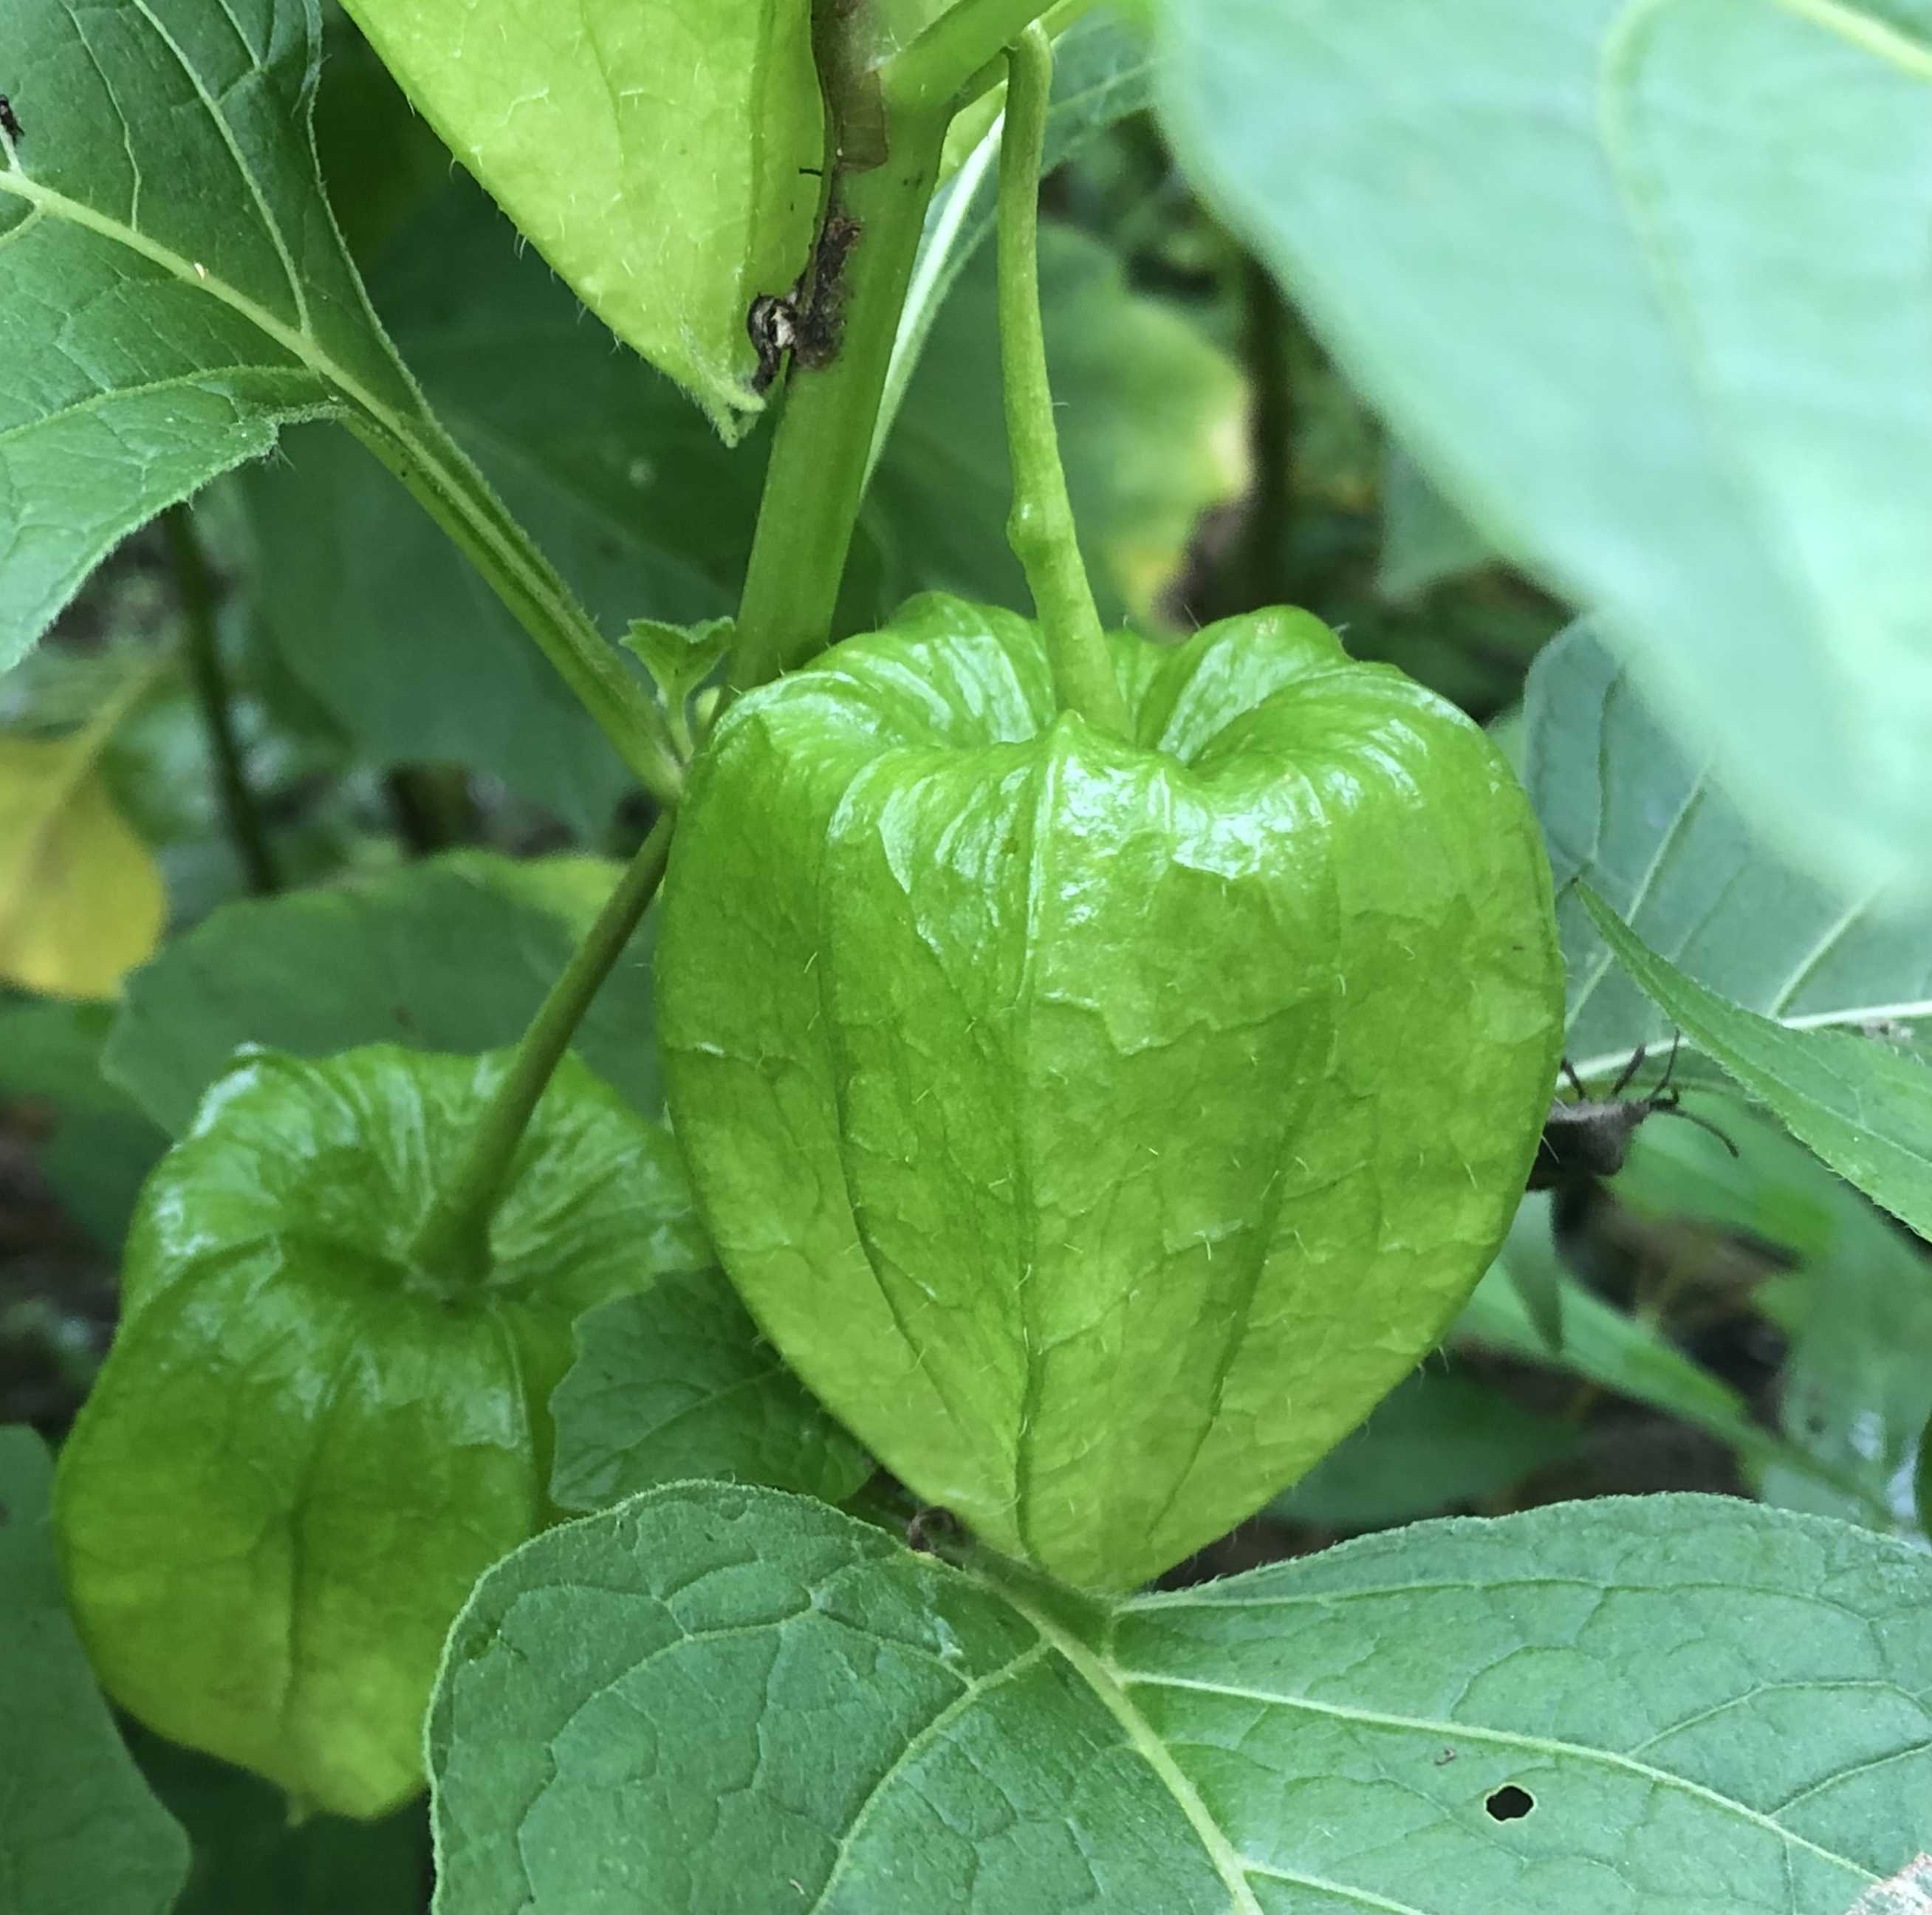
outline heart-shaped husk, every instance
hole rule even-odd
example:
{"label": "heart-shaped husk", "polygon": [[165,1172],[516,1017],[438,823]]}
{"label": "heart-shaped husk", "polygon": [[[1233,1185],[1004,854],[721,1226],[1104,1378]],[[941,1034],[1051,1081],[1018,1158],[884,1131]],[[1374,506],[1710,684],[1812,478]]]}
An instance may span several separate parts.
{"label": "heart-shaped husk", "polygon": [[1396,671],[1350,663],[1333,634],[1307,614],[1279,611],[1222,623],[1179,648],[1116,641],[1137,736],[1128,744],[1054,710],[1039,632],[1019,617],[934,596],[736,705],[721,725],[694,777],[668,872],[658,962],[661,1039],[672,1114],[723,1261],[754,1315],[804,1379],[902,1480],[1000,1548],[1078,1586],[1135,1585],[1238,1523],[1323,1455],[1432,1347],[1488,1263],[1520,1199],[1558,1060],[1562,975],[1542,841],[1520,785],[1477,727]]}

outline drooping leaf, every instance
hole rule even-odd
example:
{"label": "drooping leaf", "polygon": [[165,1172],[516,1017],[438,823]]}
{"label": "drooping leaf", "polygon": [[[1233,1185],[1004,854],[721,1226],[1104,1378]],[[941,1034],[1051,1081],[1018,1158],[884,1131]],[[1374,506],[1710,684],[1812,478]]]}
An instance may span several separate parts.
{"label": "drooping leaf", "polygon": [[1932,1562],[1888,1538],[1728,1499],[1676,1496],[1556,1506],[1504,1520],[1422,1524],[1192,1590],[1102,1604],[1033,1586],[991,1562],[962,1572],[822,1505],[776,1493],[698,1484],[662,1489],[538,1538],[487,1574],[453,1629],[428,1729],[445,1915],[586,1915],[622,1910],[1162,1911],[1425,1910],[1434,1915],[1664,1915],[1688,1908],[1748,1915],[1839,1907],[1918,1851],[1932,1765]]}
{"label": "drooping leaf", "polygon": [[124,1265],[124,1313],[112,1352],[62,1454],[56,1496],[58,1543],[76,1619],[108,1692],[152,1729],[255,1770],[308,1805],[367,1817],[394,1810],[420,1786],[420,1720],[444,1632],[478,1574],[549,1517],[550,1393],[569,1364],[573,1321],[594,1305],[706,1259],[672,1140],[567,1058],[521,1142],[489,1230],[485,1270],[459,1273],[424,1261],[417,1235],[500,1083],[508,1054],[449,1058],[374,1046],[313,1064],[266,1052],[246,1057],[209,1092],[191,1133],[165,1158],[145,1189]]}
{"label": "drooping leaf", "polygon": [[1749,1094],[1768,1106],[1794,1134],[1856,1186],[1923,1235],[1932,1231],[1932,1071],[1916,1058],[1868,1038],[1833,1029],[1792,1029],[1736,1004],[1706,989],[1648,948],[1587,886],[1579,886],[1580,899],[1618,961],[1669,1017]]}
{"label": "drooping leaf", "polygon": [[0,305],[0,670],[16,661],[118,538],[224,471],[268,451],[288,421],[349,407],[404,431],[420,416],[420,401],[375,324],[322,196],[306,125],[320,35],[314,0],[191,0],[88,11],[45,0],[18,0],[8,9],[0,77],[24,133],[0,155],[0,246],[4,246],[7,298]]}
{"label": "drooping leaf", "polygon": [[[1550,848],[1569,977],[1570,1051],[1586,1077],[1616,1070],[1637,1045],[1667,1043],[1670,1020],[1616,965],[1574,888],[1586,881],[1651,946],[1702,983],[1736,1003],[1783,1022],[1873,1031],[1909,1043],[1913,1019],[1932,1014],[1932,911],[1904,908],[1897,896],[1798,872],[1775,852],[1718,781],[1703,750],[1680,752],[1652,715],[1635,684],[1585,624],[1560,637],[1535,662],[1527,686],[1526,779]],[[1680,1067],[1694,1075],[1697,1059],[1687,1053]]]}
{"label": "drooping leaf", "polygon": [[563,1508],[602,1509],[642,1490],[680,1480],[701,1478],[766,1485],[841,1503],[856,1492],[873,1472],[871,1460],[811,1397],[760,1334],[722,1271],[707,1270],[662,1277],[646,1292],[618,1299],[586,1315],[576,1326],[577,1356],[550,1402],[557,1442],[550,1493]]}
{"label": "drooping leaf", "polygon": [[[1244,481],[1242,378],[1230,361],[1181,315],[1129,290],[1120,262],[1104,245],[1070,227],[1048,224],[1040,233],[1040,278],[1051,370],[1070,489],[1104,605],[1141,612],[1178,566],[1200,514],[1238,494]],[[862,521],[878,542],[896,590],[952,590],[1001,604],[1026,604],[1024,580],[1005,539],[1011,493],[1000,383],[994,263],[989,251],[973,260],[948,297],[882,455]]]}
{"label": "drooping leaf", "polygon": [[[607,898],[618,867],[602,860],[568,857],[520,865],[490,853],[460,851],[356,884],[232,903],[176,940],[133,980],[104,1056],[104,1068],[165,1130],[180,1135],[204,1092],[244,1043],[320,1057],[359,1045],[392,1040],[421,1050],[473,1053],[517,1040]],[[598,993],[578,1032],[578,1052],[645,1115],[658,1110],[647,942],[640,936]]]}
{"label": "drooping leaf", "polygon": [[89,726],[68,737],[56,740],[0,737],[0,980],[44,994],[78,998],[112,998],[128,972],[148,957],[160,940],[166,911],[163,879],[152,855],[118,812],[100,776],[98,754],[106,740],[98,727]]}
{"label": "drooping leaf", "polygon": [[1932,327],[1932,15],[1919,0],[1781,6],[1722,0],[1633,8],[1623,0],[1483,0],[1449,8],[1433,0],[1163,0],[1162,106],[1183,162],[1226,216],[1277,270],[1360,386],[1479,529],[1593,610],[1677,738],[1714,756],[1774,842],[1794,848],[1814,873],[1931,887],[1932,782],[1923,776],[1923,741],[1932,726],[1932,584],[1924,563],[1924,527],[1932,515],[1932,377],[1922,345]]}
{"label": "drooping leaf", "polygon": [[805,268],[816,210],[824,119],[812,53],[810,9],[784,0],[713,0],[696,12],[674,0],[592,0],[561,15],[543,9],[478,14],[466,0],[345,0],[346,8],[432,125],[567,282],[613,331],[689,389],[727,435],[735,437],[760,403],[750,384],[758,361],[745,328],[747,310],[760,294],[784,293]]}
{"label": "drooping leaf", "polygon": [[1420,1370],[1395,1390],[1306,1476],[1269,1504],[1268,1513],[1278,1520],[1348,1529],[1367,1529],[1439,1514],[1456,1505],[1479,1505],[1574,1451],[1580,1431],[1525,1409],[1474,1373],[1437,1367]]}
{"label": "drooping leaf", "polygon": [[134,1915],[164,1915],[187,1873],[189,1849],[183,1831],[152,1795],[128,1754],[68,1618],[47,1524],[50,1463],[40,1439],[29,1429],[0,1428],[0,1908],[26,1915],[98,1915],[110,1909]]}
{"label": "drooping leaf", "polygon": [[1314,1464],[1424,1356],[1480,1276],[1519,1202],[1556,1073],[1559,993],[1544,856],[1521,790],[1475,727],[1396,671],[1348,663],[1336,635],[1307,614],[1282,610],[1219,622],[1178,648],[1120,635],[1113,652],[1134,730],[1113,738],[1055,705],[1039,628],[1014,615],[934,595],[729,707],[697,764],[665,881],[657,1001],[668,1101],[724,1265],[760,1325],[809,1388],[913,1493],[1066,1582],[1119,1588],[1149,1578],[1223,1532]]}

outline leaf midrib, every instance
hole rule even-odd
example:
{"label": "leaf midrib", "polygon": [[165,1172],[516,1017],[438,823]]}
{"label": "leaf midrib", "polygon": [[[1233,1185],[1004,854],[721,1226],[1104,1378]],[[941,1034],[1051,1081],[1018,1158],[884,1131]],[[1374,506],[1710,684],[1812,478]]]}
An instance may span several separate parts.
{"label": "leaf midrib", "polygon": [[[1250,1862],[1220,1824],[1128,1692],[1133,1684],[1216,1695],[1361,1724],[1483,1742],[1564,1760],[1602,1765],[1636,1776],[1652,1787],[1674,1790],[1752,1824],[1785,1843],[1851,1875],[1862,1887],[1880,1878],[1862,1864],[1800,1834],[1763,1811],[1689,1778],[1642,1761],[1634,1754],[1458,1720],[1408,1715],[1123,1666],[1090,1648],[1022,1595],[983,1559],[965,1571],[976,1582],[1018,1613],[1082,1679],[1122,1728],[1130,1745],[1154,1772],[1194,1831],[1229,1892],[1233,1915],[1262,1915],[1247,1880],[1250,1871],[1276,1879],[1314,1881]],[[1403,1906],[1347,1884],[1324,1881],[1319,1886],[1381,1909],[1398,1911]],[[1176,1592],[1167,1607],[1185,1604],[1185,1592]]]}
{"label": "leaf midrib", "polygon": [[983,1588],[1010,1607],[1076,1671],[1122,1729],[1130,1746],[1154,1773],[1186,1820],[1226,1888],[1232,1915],[1265,1915],[1249,1884],[1246,1862],[1162,1742],[1122,1686],[1112,1665],[981,1563],[969,1571]]}

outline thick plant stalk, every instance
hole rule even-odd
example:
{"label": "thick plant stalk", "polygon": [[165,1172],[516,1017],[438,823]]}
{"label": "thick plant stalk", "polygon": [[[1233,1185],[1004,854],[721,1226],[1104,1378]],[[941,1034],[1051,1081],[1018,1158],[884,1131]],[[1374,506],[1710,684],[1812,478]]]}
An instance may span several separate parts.
{"label": "thick plant stalk", "polygon": [[520,1040],[510,1068],[478,1127],[466,1159],[422,1226],[413,1247],[416,1262],[449,1281],[479,1281],[489,1270],[488,1228],[530,1120],[589,1005],[636,929],[664,875],[676,815],[661,816]]}
{"label": "thick plant stalk", "polygon": [[1052,50],[1044,28],[1030,26],[1009,54],[1009,85],[998,208],[998,298],[1004,387],[1014,488],[1008,539],[1024,569],[1045,635],[1058,699],[1099,728],[1125,738],[1131,727],[1080,552],[1058,441],[1046,361],[1037,272],[1038,188],[1052,79]]}
{"label": "thick plant stalk", "polygon": [[832,179],[803,322],[814,334],[810,353],[794,352],[740,611],[730,689],[741,693],[801,662],[826,642],[872,458],[874,437],[900,322],[938,173],[945,133],[958,106],[987,83],[988,65],[1015,35],[1048,10],[1047,0],[962,0],[902,50],[878,63],[872,8],[862,1],[820,0],[819,65],[827,102]]}

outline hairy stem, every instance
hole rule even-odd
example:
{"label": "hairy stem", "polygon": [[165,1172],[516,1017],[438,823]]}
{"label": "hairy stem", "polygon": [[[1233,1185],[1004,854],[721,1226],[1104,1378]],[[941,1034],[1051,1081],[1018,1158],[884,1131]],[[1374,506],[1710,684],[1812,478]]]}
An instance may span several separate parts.
{"label": "hairy stem", "polygon": [[474,1136],[466,1160],[425,1220],[412,1246],[416,1262],[448,1281],[479,1282],[490,1268],[489,1228],[531,1117],[589,1005],[634,932],[663,877],[676,814],[666,812],[652,828],[592,926],[530,1024]]}
{"label": "hairy stem", "polygon": [[184,627],[184,656],[214,770],[225,826],[250,892],[272,895],[280,887],[263,821],[246,778],[243,756],[235,730],[230,693],[218,649],[217,582],[188,506],[177,504],[164,514],[164,527]]}
{"label": "hairy stem", "polygon": [[837,303],[830,359],[814,367],[794,362],[776,436],[739,615],[730,686],[740,692],[774,677],[822,646],[828,638],[866,480],[873,429],[938,170],[948,113],[890,116],[884,164],[838,175],[827,221],[848,221],[854,230],[840,282],[825,295]]}
{"label": "hairy stem", "polygon": [[662,806],[675,806],[682,791],[682,770],[661,714],[642,686],[629,673],[564,584],[490,492],[486,483],[454,443],[434,443],[420,422],[407,437],[390,431],[366,413],[352,410],[343,422],[424,506],[533,639],[649,794]]}
{"label": "hairy stem", "polygon": [[1011,51],[1005,133],[1001,155],[998,242],[999,322],[1005,402],[1014,488],[1008,538],[1026,573],[1044,633],[1058,701],[1096,727],[1123,737],[1130,735],[1130,720],[1082,558],[1059,451],[1046,361],[1037,272],[1039,180],[1052,77],[1052,47],[1042,27],[1029,26]]}

